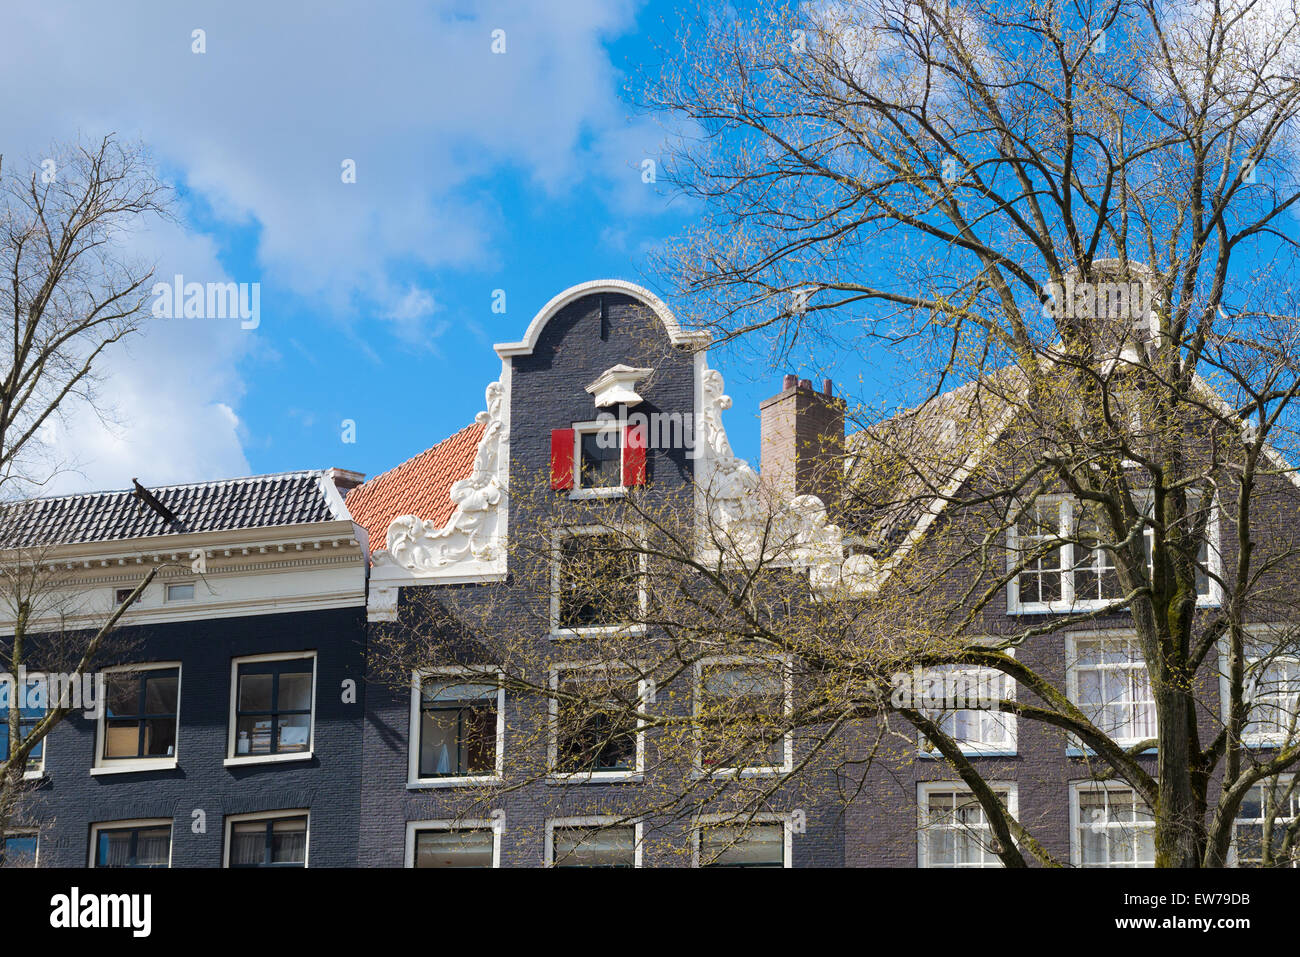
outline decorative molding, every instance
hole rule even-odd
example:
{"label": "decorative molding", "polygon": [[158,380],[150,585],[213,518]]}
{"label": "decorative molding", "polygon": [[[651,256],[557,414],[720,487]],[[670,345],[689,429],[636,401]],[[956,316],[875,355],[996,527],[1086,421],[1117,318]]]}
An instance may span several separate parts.
{"label": "decorative molding", "polygon": [[588,295],[603,293],[623,294],[640,300],[650,308],[663,324],[673,345],[701,348],[708,344],[710,338],[707,332],[683,330],[675,317],[658,296],[641,286],[624,280],[604,279],[580,283],[561,292],[542,307],[530,323],[522,340],[512,343],[499,343],[494,346],[495,351],[504,359],[515,355],[531,355],[543,330],[552,317],[570,303]]}
{"label": "decorative molding", "polygon": [[504,359],[501,378],[486,388],[486,410],[478,414],[475,421],[485,426],[469,476],[451,485],[450,498],[456,507],[451,517],[443,527],[414,515],[399,516],[391,522],[386,534],[387,547],[373,553],[368,613],[371,620],[395,620],[398,587],[409,585],[499,579],[505,575],[507,563],[506,537],[508,518],[509,435],[511,366]]}
{"label": "decorative molding", "polygon": [[856,596],[876,591],[878,566],[874,558],[866,555],[847,555],[841,529],[828,521],[827,509],[821,499],[812,495],[800,495],[787,502],[777,501],[748,463],[734,454],[722,422],[722,412],[730,408],[733,400],[725,394],[723,376],[716,370],[708,369],[703,352],[696,355],[697,413],[695,474],[700,554],[708,561],[727,560],[724,551],[745,561],[759,561],[763,542],[774,543],[763,558],[775,565],[807,569],[813,591],[823,595],[844,590]]}
{"label": "decorative molding", "polygon": [[643,400],[635,390],[638,381],[652,374],[653,370],[648,368],[634,368],[621,363],[605,371],[596,380],[586,387],[586,391],[594,396],[596,408],[605,408],[621,404],[630,407],[640,404]]}

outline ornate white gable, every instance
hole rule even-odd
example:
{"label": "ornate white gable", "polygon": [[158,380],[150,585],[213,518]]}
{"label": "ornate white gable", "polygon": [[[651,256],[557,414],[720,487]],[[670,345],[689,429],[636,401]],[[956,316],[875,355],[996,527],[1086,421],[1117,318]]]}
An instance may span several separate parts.
{"label": "ornate white gable", "polygon": [[807,568],[814,592],[825,595],[842,590],[854,595],[874,592],[878,564],[870,555],[846,555],[841,528],[829,522],[824,502],[814,495],[800,495],[787,502],[775,502],[762,486],[758,474],[732,451],[722,420],[722,412],[731,407],[732,399],[724,393],[724,382],[720,372],[707,368],[702,353],[697,361],[696,500],[699,513],[699,548],[705,560],[714,561],[732,554],[744,561],[758,561],[765,542],[769,545],[766,559],[776,565]]}

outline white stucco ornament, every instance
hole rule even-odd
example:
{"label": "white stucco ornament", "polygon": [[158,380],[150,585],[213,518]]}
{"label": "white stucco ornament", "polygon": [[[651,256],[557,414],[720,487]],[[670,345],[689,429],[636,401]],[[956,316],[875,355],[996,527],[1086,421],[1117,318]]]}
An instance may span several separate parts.
{"label": "white stucco ornament", "polygon": [[642,398],[636,391],[637,383],[651,374],[653,369],[631,367],[624,364],[618,364],[605,371],[593,382],[586,387],[586,391],[594,396],[596,408],[606,408],[621,404],[631,407],[643,402]]}

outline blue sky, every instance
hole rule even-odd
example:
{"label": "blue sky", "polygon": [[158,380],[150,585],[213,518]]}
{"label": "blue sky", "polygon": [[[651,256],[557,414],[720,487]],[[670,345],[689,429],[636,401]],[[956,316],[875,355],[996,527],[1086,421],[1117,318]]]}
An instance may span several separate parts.
{"label": "blue sky", "polygon": [[[692,209],[641,178],[641,162],[659,155],[664,129],[625,102],[628,77],[671,34],[672,4],[610,0],[567,0],[563,4],[501,3],[41,3],[12,10],[0,41],[0,85],[9,90],[0,145],[8,170],[46,155],[52,143],[110,132],[146,143],[178,190],[182,222],[156,225],[132,239],[133,251],[157,263],[159,277],[261,283],[261,323],[250,332],[233,320],[157,320],[105,367],[108,418],[76,409],[47,438],[76,469],[59,478],[50,491],[122,487],[135,475],[148,485],[310,467],[343,466],[376,475],[471,422],[500,366],[490,344],[518,339],[537,308],[572,283],[605,276],[642,280],[645,253],[691,220]],[[757,401],[776,390],[780,372],[714,355],[736,401],[728,421],[738,453],[757,459]],[[506,314],[491,312],[493,289],[506,290]],[[345,158],[356,161],[356,183],[340,180]],[[495,29],[505,30],[506,54],[490,50]],[[343,442],[343,420],[355,421],[355,444]],[[203,29],[206,53],[193,52],[195,29]]]}

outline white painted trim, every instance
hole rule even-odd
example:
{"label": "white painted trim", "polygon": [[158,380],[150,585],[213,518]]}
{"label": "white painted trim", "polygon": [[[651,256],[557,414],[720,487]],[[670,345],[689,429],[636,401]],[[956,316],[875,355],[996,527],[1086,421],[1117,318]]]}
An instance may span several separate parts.
{"label": "white painted trim", "polygon": [[696,723],[692,774],[697,777],[751,777],[772,776],[790,773],[793,769],[793,736],[788,730],[782,737],[783,766],[779,767],[771,766],[761,766],[749,768],[703,768],[698,721],[700,699],[702,690],[702,675],[705,668],[720,665],[768,665],[779,668],[784,688],[784,715],[789,717],[793,709],[793,663],[788,656],[773,657],[732,655],[728,656],[714,656],[698,660],[694,666],[694,679],[692,698],[692,716]]}
{"label": "white painted trim", "polygon": [[[963,755],[979,758],[1015,757],[1018,753],[1018,716],[1013,713],[999,712],[1009,731],[1010,739],[1009,746],[972,745],[957,741],[959,749]],[[992,671],[1000,676],[1009,686],[1008,700],[1016,701],[1018,697],[1018,684],[1012,677],[995,668],[979,665],[959,665],[964,670]],[[918,731],[917,736],[919,757],[931,759],[941,759],[941,752],[926,749],[924,734]],[[1011,658],[1016,658],[1016,648],[1011,647],[1004,649]],[[955,710],[980,710],[978,709],[951,709]],[[922,669],[927,673],[933,669]]]}
{"label": "white painted trim", "polygon": [[[1220,711],[1218,716],[1221,723],[1226,725],[1230,706],[1229,671],[1228,653],[1225,636],[1218,641]],[[1266,749],[1282,747],[1288,743],[1288,738],[1284,737],[1242,733],[1242,746],[1249,749]],[[1244,629],[1248,637],[1252,639],[1269,636],[1276,633],[1281,641],[1289,628],[1283,623],[1257,623],[1245,625]],[[1282,659],[1300,662],[1300,649],[1291,654],[1283,654],[1276,656],[1275,660]],[[1260,659],[1247,657],[1245,664],[1247,669]]]}
{"label": "white painted trim", "polygon": [[230,869],[229,861],[231,845],[231,839],[234,823],[245,822],[267,821],[287,817],[307,817],[304,839],[304,858],[302,866],[305,870],[309,865],[311,826],[311,816],[309,808],[291,809],[244,813],[226,816],[224,822],[224,832],[222,868]]}
{"label": "white painted trim", "polygon": [[624,280],[612,279],[601,279],[579,283],[560,292],[544,305],[533,318],[520,341],[495,344],[494,349],[501,358],[532,354],[543,330],[552,318],[566,306],[586,296],[603,293],[622,294],[639,300],[650,309],[663,324],[671,342],[677,346],[701,348],[707,345],[710,339],[707,333],[684,331],[676,318],[658,296],[641,286]]}
{"label": "white painted trim", "polygon": [[710,814],[697,816],[692,823],[691,832],[692,854],[692,867],[700,868],[701,836],[702,828],[714,825],[745,827],[745,826],[779,824],[783,825],[783,867],[793,868],[793,832],[791,815],[787,813],[758,813],[751,815]]}
{"label": "white painted trim", "polygon": [[[170,661],[120,665],[102,668],[96,682],[99,702],[91,775],[114,774],[174,769],[178,766],[181,738],[181,709],[183,678],[182,661]],[[138,673],[144,671],[171,669],[177,669],[176,733],[173,754],[156,758],[106,759],[103,754],[106,737],[107,703],[106,676],[117,673]]]}
{"label": "white painted trim", "polygon": [[1072,867],[1081,868],[1081,846],[1079,838],[1080,822],[1080,809],[1079,794],[1086,792],[1113,792],[1120,793],[1127,792],[1133,794],[1135,802],[1140,805],[1145,803],[1131,785],[1104,781],[1076,780],[1069,782],[1070,863]]}
{"label": "white painted trim", "polygon": [[[312,650],[259,654],[231,658],[231,675],[228,717],[228,737],[226,757],[223,766],[238,766],[248,764],[275,763],[298,760],[310,760],[313,756],[316,745],[315,724],[317,713],[317,693],[318,671],[317,652]],[[309,748],[304,752],[273,753],[266,755],[237,755],[235,750],[237,738],[238,669],[241,664],[275,661],[284,661],[310,658],[312,667],[312,695],[309,725]]]}
{"label": "white painted trim", "polygon": [[615,815],[589,815],[583,816],[552,818],[546,821],[544,860],[546,867],[555,867],[554,856],[554,831],[558,828],[600,828],[605,827],[632,828],[634,837],[634,868],[642,868],[643,840],[643,823],[640,819],[628,820]]}
{"label": "white painted trim", "polygon": [[97,841],[100,831],[154,828],[166,826],[169,830],[169,853],[167,867],[171,868],[172,856],[174,845],[174,818],[143,818],[96,822],[92,822],[91,827],[88,853],[89,861],[88,866],[92,869],[96,867],[97,849]]}
{"label": "white painted trim", "polygon": [[[917,833],[917,868],[940,868],[944,866],[930,864],[927,858],[928,841],[926,835],[930,829],[928,818],[930,796],[934,793],[947,792],[970,795],[974,799],[970,787],[961,781],[918,781],[917,790],[918,828]],[[986,782],[989,788],[996,792],[1005,792],[1005,805],[1009,814],[1013,819],[1018,817],[1018,782],[999,780]],[[973,867],[956,869],[982,869]],[[994,867],[1003,866],[1000,864],[988,865]]]}
{"label": "white painted trim", "polygon": [[[1065,648],[1066,688],[1068,700],[1077,707],[1081,707],[1079,703],[1078,680],[1076,663],[1078,659],[1077,645],[1078,639],[1114,639],[1127,640],[1136,645],[1137,635],[1133,628],[1108,628],[1104,629],[1078,629],[1065,632]],[[1068,738],[1067,756],[1080,756],[1093,754],[1092,750],[1071,733]],[[1104,729],[1099,729],[1118,747],[1126,749],[1145,739],[1136,738],[1116,738]],[[1149,668],[1143,658],[1140,666],[1147,670],[1149,683],[1150,679]],[[1155,753],[1155,749],[1149,749],[1146,753]]]}
{"label": "white painted trim", "polygon": [[474,819],[459,821],[451,819],[408,821],[406,825],[404,868],[415,868],[415,841],[417,833],[422,830],[463,831],[486,831],[492,834],[492,868],[500,868],[501,840],[501,829],[490,819]]}
{"label": "white painted trim", "polygon": [[[626,444],[623,423],[616,418],[602,421],[577,422],[571,426],[574,434],[572,467],[573,487],[569,493],[570,500],[625,497],[629,489],[621,483],[625,468]],[[581,486],[581,468],[582,460],[581,439],[583,435],[596,433],[609,430],[615,434],[619,449],[619,472],[620,484],[615,486],[601,486],[585,488]]]}
{"label": "white painted trim", "polygon": [[[466,666],[448,666],[426,669],[417,669],[412,672],[408,737],[408,772],[406,785],[408,789],[429,789],[500,784],[504,776],[505,726],[505,690],[502,672],[499,668],[477,669]],[[420,722],[422,687],[424,679],[439,676],[464,676],[473,680],[466,683],[497,684],[497,709],[495,766],[493,774],[423,778],[419,776]]]}
{"label": "white painted trim", "polygon": [[[559,625],[560,605],[560,552],[562,539],[587,535],[627,535],[638,530],[617,525],[590,524],[570,526],[555,529],[552,533],[551,587],[550,591],[549,638],[560,639],[617,635],[639,636],[646,633],[644,621],[625,625],[587,626],[576,628],[564,628]],[[646,551],[638,552],[641,579],[638,588],[638,599],[643,617],[648,606],[648,594],[646,588],[648,565]],[[641,542],[643,550],[649,546],[644,536],[644,530],[640,530],[642,534]]]}
{"label": "white painted trim", "polygon": [[[638,783],[644,779],[645,763],[645,735],[643,729],[646,721],[638,716],[635,734],[635,752],[633,769],[626,771],[600,771],[567,773],[553,772],[547,775],[548,782],[581,784]],[[624,671],[635,674],[631,667],[599,661],[576,661],[551,664],[549,684],[553,691],[558,690],[560,674],[578,671]],[[554,769],[558,760],[558,700],[552,696],[548,701],[548,767]],[[644,679],[637,679],[637,690],[640,709],[644,711],[648,705],[649,685]]]}

